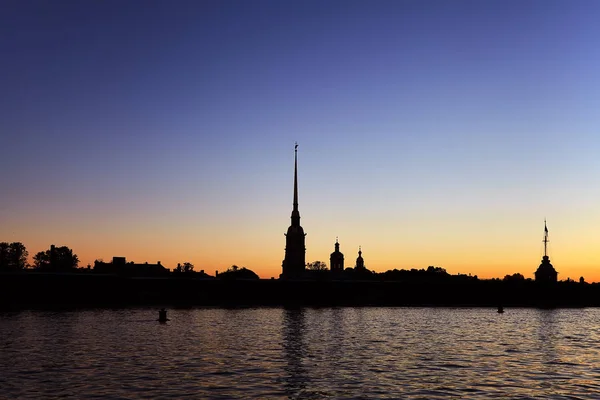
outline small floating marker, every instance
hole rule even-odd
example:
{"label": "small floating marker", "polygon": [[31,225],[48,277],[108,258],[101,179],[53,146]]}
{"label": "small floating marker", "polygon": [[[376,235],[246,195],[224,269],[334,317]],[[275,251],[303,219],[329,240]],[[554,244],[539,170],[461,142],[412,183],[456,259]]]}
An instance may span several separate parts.
{"label": "small floating marker", "polygon": [[165,323],[170,320],[167,317],[167,312],[163,307],[160,311],[159,309],[159,316],[158,321],[161,323]]}

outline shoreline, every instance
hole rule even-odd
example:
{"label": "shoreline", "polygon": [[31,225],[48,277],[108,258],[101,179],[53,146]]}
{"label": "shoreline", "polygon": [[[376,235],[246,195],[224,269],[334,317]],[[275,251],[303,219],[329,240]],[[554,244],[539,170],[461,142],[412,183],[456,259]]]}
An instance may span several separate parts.
{"label": "shoreline", "polygon": [[277,280],[273,279],[241,280],[200,279],[180,277],[128,277],[106,274],[24,272],[0,274],[0,309],[13,309],[55,307],[119,307],[144,306],[191,307],[195,306],[244,307],[342,307],[346,306],[439,307],[519,307],[552,308],[600,307],[600,284],[594,283],[560,282],[549,285],[542,285],[533,281],[472,280],[468,281],[443,280],[433,281],[331,280]]}

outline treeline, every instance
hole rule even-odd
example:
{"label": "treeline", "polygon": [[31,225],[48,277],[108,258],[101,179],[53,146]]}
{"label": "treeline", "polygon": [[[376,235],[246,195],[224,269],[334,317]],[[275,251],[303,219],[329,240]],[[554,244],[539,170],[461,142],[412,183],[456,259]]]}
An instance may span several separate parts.
{"label": "treeline", "polygon": [[[79,259],[72,249],[66,246],[52,246],[48,249],[36,253],[32,258],[32,265],[28,262],[29,254],[22,242],[0,242],[0,273],[24,271],[55,272],[83,272],[107,274],[114,274],[126,276],[166,276],[206,279],[235,280],[254,280],[259,278],[256,273],[244,267],[232,266],[223,272],[216,271],[213,277],[202,270],[196,271],[194,265],[189,262],[178,263],[176,268],[171,271],[160,264],[136,263],[130,262],[126,263],[124,258],[117,257],[111,262],[96,260],[93,265],[79,266]],[[462,274],[451,275],[444,268],[431,266],[425,269],[395,269],[382,272],[376,272],[363,268],[348,268],[339,272],[331,271],[324,262],[315,261],[306,265],[306,272],[303,278],[307,280],[338,280],[383,281],[426,282],[472,282],[479,281],[478,275]],[[518,272],[501,278],[494,278],[488,280],[511,282],[515,283],[532,281]],[[579,284],[585,284],[585,278],[579,277]],[[576,283],[568,277],[565,282]],[[122,262],[114,262],[118,259],[122,259]]]}
{"label": "treeline", "polygon": [[260,279],[256,273],[244,267],[233,266],[222,272],[215,271],[215,276],[211,276],[202,270],[196,271],[194,265],[189,262],[178,263],[173,272],[159,263],[155,264],[126,262],[124,258],[116,257],[110,262],[105,262],[101,260],[95,260],[93,264],[81,267],[79,258],[72,249],[66,246],[56,246],[52,245],[49,249],[38,252],[32,258],[33,263],[29,263],[29,253],[22,242],[0,242],[0,273],[26,271],[75,273],[76,272],[86,273],[113,274],[125,276],[139,276],[144,277],[169,276],[191,278],[233,280],[241,280]]}
{"label": "treeline", "polygon": [[24,269],[28,267],[28,253],[24,245],[19,242],[7,243],[9,242],[0,242],[0,271],[15,271]]}
{"label": "treeline", "polygon": [[352,280],[375,281],[395,281],[418,282],[460,282],[477,281],[480,279],[475,275],[471,275],[459,274],[453,275],[447,272],[444,268],[440,267],[430,266],[426,269],[395,269],[382,272],[376,272],[363,268],[349,267],[339,272],[331,271],[323,261],[315,261],[306,264],[306,271],[308,279],[319,279]]}
{"label": "treeline", "polygon": [[58,247],[51,247],[50,249],[38,252],[33,257],[33,264],[29,264],[28,260],[29,254],[25,246],[20,242],[0,242],[0,271],[15,271],[24,270],[29,268],[44,271],[70,271],[78,268],[79,260],[77,256],[71,249],[66,246]]}

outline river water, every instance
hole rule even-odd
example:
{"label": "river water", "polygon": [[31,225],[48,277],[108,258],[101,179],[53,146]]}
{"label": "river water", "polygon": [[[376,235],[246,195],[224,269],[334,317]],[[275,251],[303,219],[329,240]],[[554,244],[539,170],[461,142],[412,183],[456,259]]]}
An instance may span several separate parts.
{"label": "river water", "polygon": [[169,323],[160,325],[156,320],[157,309],[139,308],[116,310],[50,311],[25,311],[0,314],[0,397],[25,399],[78,398],[208,398],[212,399],[251,398],[317,399],[321,398],[360,399],[387,398],[413,399],[458,398],[543,398],[600,399],[600,309],[507,309],[503,315],[493,309],[429,308],[330,308],[308,309],[260,308],[235,309],[207,308],[169,310]]}

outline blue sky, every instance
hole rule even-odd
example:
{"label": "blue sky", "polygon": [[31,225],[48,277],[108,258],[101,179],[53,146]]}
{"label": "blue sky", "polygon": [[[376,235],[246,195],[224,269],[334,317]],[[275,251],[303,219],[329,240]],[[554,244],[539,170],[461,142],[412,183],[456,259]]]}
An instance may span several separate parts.
{"label": "blue sky", "polygon": [[307,237],[307,259],[327,259],[337,235],[351,257],[360,243],[376,269],[441,265],[452,271],[488,273],[471,258],[501,250],[521,255],[493,268],[494,274],[511,273],[538,262],[543,217],[558,236],[572,253],[556,254],[572,271],[588,271],[599,261],[590,238],[600,218],[596,209],[600,195],[596,183],[600,145],[597,111],[600,105],[599,3],[592,1],[176,1],[8,1],[0,14],[0,87],[3,187],[9,187],[0,207],[0,240],[22,240],[33,254],[58,241],[75,249],[85,263],[118,255],[177,263],[188,260],[212,270],[234,264],[247,265],[267,276],[280,268],[292,197],[293,143],[300,142],[300,210]]}

